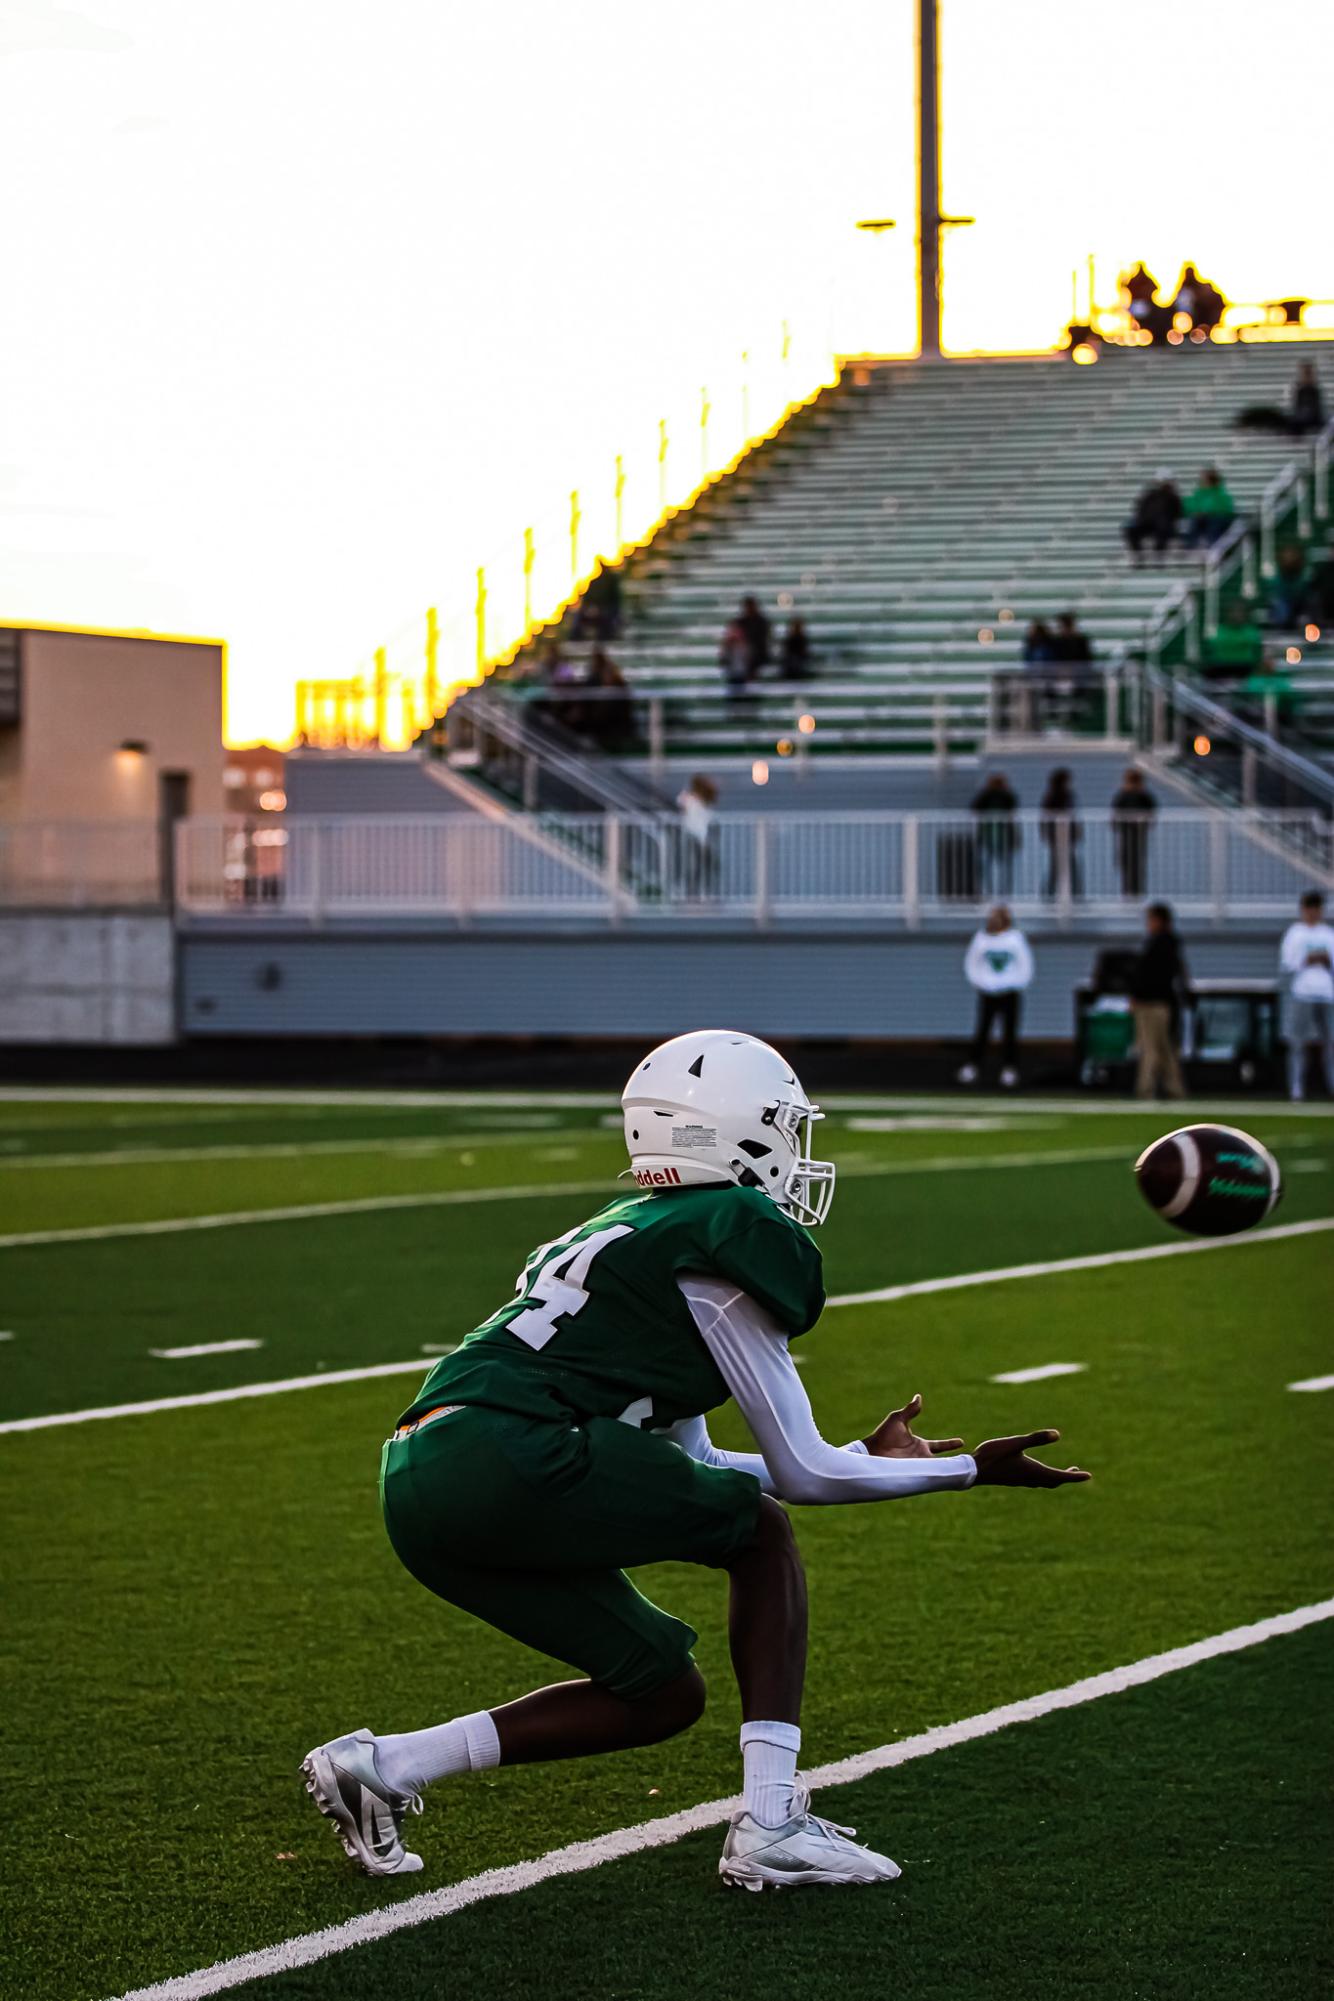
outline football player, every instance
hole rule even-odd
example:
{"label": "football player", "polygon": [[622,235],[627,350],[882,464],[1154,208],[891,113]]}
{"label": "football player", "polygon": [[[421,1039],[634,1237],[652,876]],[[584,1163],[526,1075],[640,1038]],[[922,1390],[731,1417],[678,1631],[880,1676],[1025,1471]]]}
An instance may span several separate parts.
{"label": "football player", "polygon": [[[776,1050],[746,1034],[712,1030],[679,1035],[639,1063],[622,1097],[634,1189],[529,1257],[513,1298],[435,1366],[383,1449],[381,1488],[388,1537],[407,1570],[439,1597],[580,1672],[581,1677],[427,1728],[378,1736],[363,1728],[315,1747],[302,1764],[308,1790],[368,1874],[399,1875],[422,1867],[402,1839],[405,1815],[421,1811],[423,1789],[452,1775],[499,1765],[585,1756],[653,1743],[685,1730],[702,1715],[706,1688],[690,1653],[697,1634],[638,1592],[625,1570],[670,1559],[716,1567],[728,1573],[730,1653],[742,1700],[743,1803],[727,1834],[719,1871],[729,1886],[871,1883],[896,1878],[899,1867],[813,1812],[797,1775],[807,1618],[805,1578],[785,1502],[818,1505],[890,1499],[989,1484],[1053,1488],[1089,1477],[1028,1456],[1056,1431],[993,1440],[966,1454],[960,1440],[917,1437],[918,1396],[842,1449],[821,1438],[788,1345],[815,1325],[824,1302],[820,1254],[809,1232],[829,1211],[836,1169],[810,1156],[810,1129],[820,1114]],[[734,1397],[760,1450],[725,1452],[711,1444],[704,1414]]]}

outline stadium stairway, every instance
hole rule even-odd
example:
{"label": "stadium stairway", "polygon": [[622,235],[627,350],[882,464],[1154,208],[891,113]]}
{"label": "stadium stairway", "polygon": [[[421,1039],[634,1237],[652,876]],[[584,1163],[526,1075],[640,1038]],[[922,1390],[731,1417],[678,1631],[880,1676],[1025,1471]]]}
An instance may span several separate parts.
{"label": "stadium stairway", "polygon": [[[954,752],[977,748],[984,735],[991,675],[1017,666],[1026,622],[1073,611],[1106,665],[1141,642],[1147,620],[1173,583],[1194,573],[1202,559],[1184,552],[1136,567],[1127,559],[1120,530],[1139,489],[1165,466],[1187,492],[1204,466],[1218,466],[1244,514],[1254,515],[1266,486],[1304,447],[1285,437],[1234,428],[1236,413],[1250,404],[1286,404],[1297,361],[1329,350],[1314,343],[1105,352],[1098,366],[1077,368],[1062,356],[868,364],[853,370],[665,528],[625,565],[625,631],[612,649],[636,694],[664,696],[669,753],[755,755],[791,731],[798,707],[815,715],[814,750],[915,751],[936,745],[943,700]],[[794,686],[759,681],[743,703],[724,701],[717,656],[723,625],[750,592],[774,622],[775,645],[788,618],[805,619],[815,653],[815,680]]]}

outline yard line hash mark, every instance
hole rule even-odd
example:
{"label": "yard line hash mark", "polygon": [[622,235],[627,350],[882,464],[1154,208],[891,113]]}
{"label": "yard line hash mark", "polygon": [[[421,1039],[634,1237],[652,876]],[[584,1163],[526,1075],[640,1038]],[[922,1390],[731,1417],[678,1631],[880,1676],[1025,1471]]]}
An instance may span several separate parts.
{"label": "yard line hash mark", "polygon": [[1302,1393],[1319,1392],[1334,1389],[1334,1373],[1291,1382],[1287,1387],[1289,1391]]}
{"label": "yard line hash mark", "polygon": [[153,1348],[148,1351],[151,1356],[161,1359],[191,1359],[196,1357],[258,1349],[264,1344],[258,1338],[238,1338],[223,1341],[166,1348]]}
{"label": "yard line hash mark", "polygon": [[990,1379],[993,1383],[1017,1385],[1084,1372],[1087,1365],[1080,1363],[1051,1363],[993,1375]]}
{"label": "yard line hash mark", "polygon": [[[302,1967],[380,1938],[448,1916],[485,1899],[514,1894],[553,1879],[583,1873],[623,1857],[671,1844],[724,1822],[740,1803],[736,1798],[710,1801],[681,1812],[555,1849],[535,1859],[502,1867],[238,1957],[122,1994],[117,2001],[191,2001]],[[814,1791],[834,1788],[1035,1719],[1148,1684],[1170,1674],[1334,1618],[1333,1597],[1191,1643],[826,1765],[805,1775]]]}

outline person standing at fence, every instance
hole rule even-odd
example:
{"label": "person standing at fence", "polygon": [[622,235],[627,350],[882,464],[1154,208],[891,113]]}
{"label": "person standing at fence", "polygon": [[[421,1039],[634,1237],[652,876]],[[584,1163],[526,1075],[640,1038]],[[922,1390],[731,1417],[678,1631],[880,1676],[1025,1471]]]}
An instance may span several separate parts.
{"label": "person standing at fence", "polygon": [[1010,1090],[1019,1083],[1017,1040],[1023,994],[1033,979],[1034,961],[1027,939],[1013,924],[1009,910],[998,903],[970,942],[964,961],[965,975],[977,994],[976,1026],[970,1057],[957,1074],[960,1084],[975,1084],[984,1068],[993,1024],[999,1022],[1002,1042],[1001,1086]]}
{"label": "person standing at fence", "polygon": [[1014,858],[1020,843],[1020,833],[1015,821],[1018,799],[1003,774],[993,771],[972,801],[971,808],[976,823],[975,846],[980,883],[984,894],[1010,893],[1013,886]]}
{"label": "person standing at fence", "polygon": [[705,775],[695,775],[678,796],[676,804],[681,815],[681,851],[683,883],[686,897],[697,897],[711,893],[717,882],[717,836],[714,811],[718,795],[716,784]]}
{"label": "person standing at fence", "polygon": [[1079,850],[1082,839],[1082,826],[1077,816],[1075,795],[1070,770],[1058,767],[1050,775],[1040,805],[1041,814],[1040,833],[1046,852],[1046,865],[1043,894],[1050,899],[1077,897],[1083,892]]}
{"label": "person standing at fence", "polygon": [[1111,809],[1116,866],[1120,878],[1122,894],[1127,897],[1140,897],[1145,891],[1151,825],[1158,804],[1146,786],[1142,772],[1132,767],[1125,772],[1120,788],[1111,801]]}
{"label": "person standing at fence", "polygon": [[1320,1047],[1326,1088],[1334,1098],[1334,929],[1324,920],[1324,899],[1318,891],[1309,891],[1300,898],[1300,917],[1286,931],[1280,947],[1280,971],[1286,983],[1289,1094],[1294,1103],[1304,1099],[1308,1049],[1313,1042]]}
{"label": "person standing at fence", "polygon": [[1136,1097],[1151,1100],[1161,1094],[1171,1099],[1184,1098],[1185,1088],[1177,1050],[1181,1007],[1189,997],[1188,974],[1169,905],[1154,902],[1146,910],[1146,936],[1130,970],[1130,985],[1138,1055]]}

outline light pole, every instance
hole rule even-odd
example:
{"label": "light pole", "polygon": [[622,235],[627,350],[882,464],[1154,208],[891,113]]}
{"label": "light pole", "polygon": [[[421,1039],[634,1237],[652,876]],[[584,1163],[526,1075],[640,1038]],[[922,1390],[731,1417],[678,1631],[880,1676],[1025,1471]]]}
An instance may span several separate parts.
{"label": "light pole", "polygon": [[922,358],[941,357],[941,235],[945,228],[970,225],[974,218],[943,216],[940,207],[940,167],[939,144],[940,106],[937,0],[916,0],[918,74],[917,105],[918,172],[918,241],[919,348]]}

